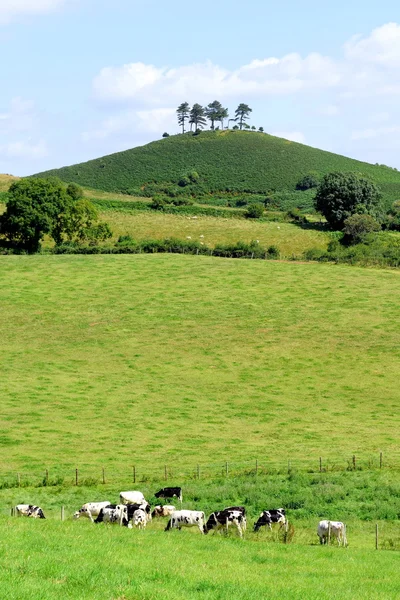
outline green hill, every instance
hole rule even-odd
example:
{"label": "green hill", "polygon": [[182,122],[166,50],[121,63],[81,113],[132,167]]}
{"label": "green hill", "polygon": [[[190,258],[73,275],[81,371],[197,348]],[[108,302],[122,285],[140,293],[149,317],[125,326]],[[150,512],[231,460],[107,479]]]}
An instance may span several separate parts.
{"label": "green hill", "polygon": [[348,171],[361,173],[373,178],[381,188],[387,202],[400,198],[400,173],[393,168],[365,163],[266,134],[228,130],[230,131],[203,132],[199,135],[186,134],[173,136],[139,147],[75,165],[45,172],[37,175],[55,175],[67,182],[73,181],[85,186],[112,192],[139,193],[146,183],[176,183],[191,170],[198,171],[201,190],[214,193],[226,191],[265,194],[271,190],[282,191],[293,191],[300,177],[310,171],[316,171],[322,175],[332,171]]}

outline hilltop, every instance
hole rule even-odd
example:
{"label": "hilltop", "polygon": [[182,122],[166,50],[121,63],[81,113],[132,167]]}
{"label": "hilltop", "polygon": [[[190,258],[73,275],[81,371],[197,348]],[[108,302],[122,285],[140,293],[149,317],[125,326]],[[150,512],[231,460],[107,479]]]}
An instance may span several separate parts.
{"label": "hilltop", "polygon": [[110,192],[126,192],[138,195],[147,183],[175,183],[190,170],[195,170],[199,175],[203,190],[212,193],[224,191],[265,194],[272,190],[281,191],[293,191],[299,178],[310,171],[316,171],[321,175],[334,171],[345,171],[361,173],[374,179],[383,191],[387,203],[400,198],[400,173],[395,169],[381,165],[373,165],[266,134],[253,132],[225,130],[221,131],[206,131],[198,135],[186,134],[173,136],[125,151],[116,153],[83,163],[39,173],[40,176],[56,176],[67,182],[75,182],[81,185]]}

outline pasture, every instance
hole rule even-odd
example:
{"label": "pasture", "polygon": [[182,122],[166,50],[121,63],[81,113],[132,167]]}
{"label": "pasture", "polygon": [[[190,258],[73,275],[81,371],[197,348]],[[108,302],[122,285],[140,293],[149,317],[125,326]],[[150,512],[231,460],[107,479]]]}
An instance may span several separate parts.
{"label": "pasture", "polygon": [[0,440],[3,472],[52,470],[106,468],[108,473],[136,465],[143,469],[167,464],[171,467],[254,459],[314,461],[341,457],[342,464],[354,454],[395,456],[398,446],[399,416],[398,406],[399,304],[400,281],[398,272],[325,265],[218,259],[207,257],[143,255],[135,256],[56,256],[0,257],[1,337],[2,341],[0,393],[2,398],[3,424]]}

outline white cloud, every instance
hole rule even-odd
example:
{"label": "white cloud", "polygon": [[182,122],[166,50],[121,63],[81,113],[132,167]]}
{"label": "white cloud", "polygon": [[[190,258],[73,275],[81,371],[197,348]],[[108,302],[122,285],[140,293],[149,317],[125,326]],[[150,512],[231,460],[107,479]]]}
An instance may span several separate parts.
{"label": "white cloud", "polygon": [[292,141],[304,144],[306,140],[304,133],[299,131],[293,131],[289,132],[277,131],[279,132],[275,132],[271,133],[271,135],[282,138]]}
{"label": "white cloud", "polygon": [[45,140],[40,140],[36,143],[29,139],[25,140],[14,141],[7,144],[0,145],[0,157],[7,159],[17,158],[40,159],[46,157],[48,154],[48,150]]}
{"label": "white cloud", "polygon": [[18,16],[41,14],[47,13],[55,10],[61,7],[68,0],[0,0],[0,23],[4,23],[9,21]]}
{"label": "white cloud", "polygon": [[93,130],[86,131],[82,133],[82,140],[86,142],[93,140],[99,140],[106,139],[112,136],[122,134],[127,135],[132,135],[136,132],[158,133],[176,127],[176,116],[175,109],[167,108],[158,109],[133,111],[124,111],[118,114],[103,120],[97,128]]}
{"label": "white cloud", "polygon": [[367,128],[363,130],[356,130],[352,132],[351,137],[352,140],[363,140],[375,138],[385,137],[400,134],[400,126],[395,126],[391,127]]}
{"label": "white cloud", "polygon": [[395,68],[400,66],[400,25],[392,22],[384,25],[378,28],[374,29],[369,37],[363,38],[360,36],[354,36],[345,46],[345,54],[348,60],[360,61],[364,63],[374,63],[380,66],[391,67]]}

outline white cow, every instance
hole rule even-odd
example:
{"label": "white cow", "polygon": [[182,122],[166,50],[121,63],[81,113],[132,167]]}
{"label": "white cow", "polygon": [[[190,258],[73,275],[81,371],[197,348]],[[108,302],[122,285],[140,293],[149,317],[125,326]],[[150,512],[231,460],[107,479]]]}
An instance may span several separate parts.
{"label": "white cow", "polygon": [[151,514],[152,517],[165,517],[170,516],[176,511],[176,507],[172,505],[159,505],[155,506],[153,511]]}
{"label": "white cow", "polygon": [[42,509],[38,506],[27,504],[20,504],[15,506],[15,512],[17,516],[25,516],[34,518],[38,518],[45,519],[44,513],[43,513]]}
{"label": "white cow", "polygon": [[143,529],[146,527],[147,521],[147,516],[145,511],[141,509],[137,509],[134,513],[132,518],[133,526],[138,528],[139,529]]}
{"label": "white cow", "polygon": [[205,519],[205,515],[203,511],[187,510],[179,510],[174,512],[173,512],[165,530],[166,532],[172,528],[182,529],[180,527],[188,527],[197,526],[202,534],[204,534]]}
{"label": "white cow", "polygon": [[347,546],[346,526],[343,522],[335,521],[323,520],[319,522],[317,530],[317,534],[319,537],[321,544],[328,544],[329,530],[330,528],[330,535],[335,537],[339,545]]}
{"label": "white cow", "polygon": [[123,492],[120,492],[120,503],[125,505],[130,504],[139,504],[139,505],[147,503],[142,492],[138,491],[127,491]]}
{"label": "white cow", "polygon": [[117,524],[128,527],[128,528],[132,528],[132,524],[128,520],[128,515],[127,506],[119,504],[120,505],[110,505],[105,507],[100,510],[99,514],[94,523],[101,523],[101,522],[113,524]]}
{"label": "white cow", "polygon": [[80,516],[89,518],[93,523],[93,517],[97,517],[99,514],[101,509],[111,504],[110,501],[104,501],[100,502],[93,502],[85,503],[79,510],[74,513],[74,519],[78,519]]}

